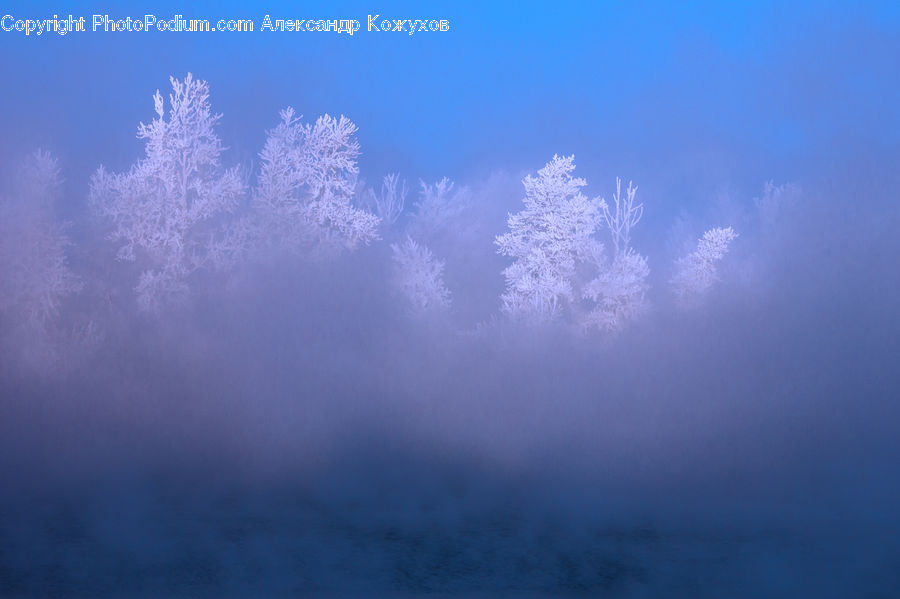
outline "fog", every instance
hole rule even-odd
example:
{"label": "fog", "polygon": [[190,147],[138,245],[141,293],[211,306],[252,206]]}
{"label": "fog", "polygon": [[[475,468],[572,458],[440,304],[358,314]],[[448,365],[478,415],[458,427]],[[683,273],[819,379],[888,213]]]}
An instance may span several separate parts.
{"label": "fog", "polygon": [[[74,35],[37,38],[1,31],[0,174],[0,596],[24,596],[549,595],[633,597],[888,596],[900,585],[900,454],[897,450],[900,336],[900,108],[898,14],[886,8],[791,7],[591,10],[563,3],[560,11],[584,25],[569,34],[526,8],[512,14],[472,6],[390,7],[390,17],[450,19],[451,31],[418,35],[308,33]],[[518,317],[503,306],[512,259],[494,243],[524,206],[527,183],[555,155],[573,155],[585,197],[612,200],[617,176],[636,182],[644,212],[630,240],[649,268],[637,311],[604,330],[583,326],[589,293],[571,300],[551,319]],[[189,73],[206,83],[223,149],[213,173],[235,167],[236,202],[188,241],[249,230],[266,242],[219,264],[169,272],[145,235],[133,261],[124,260],[118,197],[136,213],[147,194],[130,196],[147,143],[134,133],[155,118],[153,92],[167,96]],[[287,105],[313,124],[319,114],[346,115],[359,127],[359,175],[346,205],[373,211],[384,174],[398,171],[411,190],[393,224],[382,218],[371,238],[324,252],[323,231],[293,247],[255,216],[266,197],[264,148]],[[706,230],[732,226],[737,235],[716,265],[714,283],[691,305],[679,304],[674,276]],[[442,262],[448,305],[418,311],[398,269],[398,249],[409,235]],[[449,201],[431,212],[419,185],[453,180]],[[263,18],[235,4],[196,7],[202,18]],[[372,6],[312,9],[312,18],[364,18]],[[50,18],[49,10],[25,4],[8,9],[17,18]],[[94,174],[101,165],[130,184],[105,188]],[[601,225],[595,237],[605,245],[601,270],[612,263],[613,240]],[[147,272],[159,273],[161,288],[140,287]]]}

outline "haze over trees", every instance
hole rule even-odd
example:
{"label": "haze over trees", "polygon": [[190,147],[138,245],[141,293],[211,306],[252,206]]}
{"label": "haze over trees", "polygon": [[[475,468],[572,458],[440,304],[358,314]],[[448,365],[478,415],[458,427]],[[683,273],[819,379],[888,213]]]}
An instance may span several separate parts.
{"label": "haze over trees", "polygon": [[729,244],[738,236],[731,227],[726,228],[716,228],[706,231],[698,241],[696,250],[686,256],[679,258],[676,263],[676,272],[671,281],[674,292],[679,302],[685,306],[698,303],[709,290],[717,279],[717,273],[716,264],[723,259],[728,250]]}
{"label": "haze over trees", "polygon": [[405,240],[391,245],[393,256],[395,285],[415,313],[423,313],[446,310],[451,304],[450,291],[445,287],[443,275],[444,262],[437,259],[428,248],[415,242],[412,238],[407,236]]}
{"label": "haze over trees", "polygon": [[507,282],[506,291],[502,297],[504,312],[515,318],[542,321],[549,321],[572,309],[572,305],[581,294],[581,284],[576,274],[580,265],[595,266],[603,250],[602,244],[595,238],[596,227],[600,224],[602,201],[590,200],[580,191],[586,184],[584,179],[571,176],[575,168],[574,156],[562,157],[554,155],[553,159],[534,177],[528,174],[523,181],[525,189],[524,208],[521,212],[510,215],[508,220],[509,232],[498,236],[496,242],[499,253],[513,258],[514,262],[503,271]]}
{"label": "haze over trees", "polygon": [[214,130],[222,115],[212,113],[209,98],[209,85],[189,74],[182,80],[170,78],[172,89],[167,113],[163,95],[157,90],[153,97],[156,116],[149,124],[140,123],[137,138],[146,140],[145,156],[123,174],[108,173],[101,165],[91,181],[90,200],[95,212],[111,224],[110,238],[121,244],[117,256],[120,260],[139,261],[142,270],[135,290],[140,308],[150,311],[161,310],[168,302],[182,303],[189,294],[188,278],[194,271],[211,266],[211,246],[223,230],[223,217],[235,210],[245,190],[238,168],[222,169],[219,160],[224,147]]}
{"label": "haze over trees", "polygon": [[66,231],[68,224],[58,219],[55,203],[62,190],[63,182],[57,160],[45,151],[37,150],[22,161],[10,189],[0,196],[0,307],[0,360],[6,366],[22,367],[40,374],[46,374],[61,367],[71,346],[72,336],[78,333],[62,316],[62,304],[81,291],[84,282],[70,267],[67,252],[71,243]]}
{"label": "haze over trees", "polygon": [[[510,232],[497,237],[498,252],[516,259],[504,272],[507,279],[507,290],[503,297],[505,312],[514,318],[535,321],[550,321],[567,313],[570,322],[584,330],[594,329],[607,333],[617,332],[644,311],[649,271],[646,259],[635,251],[631,244],[631,229],[641,220],[644,205],[635,202],[637,188],[630,182],[623,197],[621,187],[621,180],[617,179],[611,207],[602,197],[590,201],[580,190],[587,185],[585,179],[572,177],[575,156],[563,157],[555,156],[535,177],[527,176],[523,182],[526,192],[524,211],[509,216]],[[611,256],[607,256],[599,234],[604,228],[609,232]]]}
{"label": "haze over trees", "polygon": [[[0,12],[0,585],[0,597],[466,596],[648,598],[895,597],[900,586],[900,368],[900,30],[900,3],[704,3],[568,2],[544,11],[527,3],[282,3],[263,31],[264,6],[240,12],[233,2],[165,3],[149,29],[133,3],[106,3],[110,27],[93,32],[87,9],[61,11],[41,1],[6,2]],[[409,31],[410,20],[433,18],[450,22],[450,31]],[[64,30],[82,12],[86,30]],[[210,31],[180,31],[194,21]]]}
{"label": "haze over trees", "polygon": [[[452,320],[457,300],[464,297],[445,281],[446,258],[431,251],[437,246],[457,260],[472,260],[486,225],[476,209],[485,199],[445,177],[431,184],[420,180],[418,198],[409,208],[407,182],[396,173],[383,177],[378,192],[359,178],[357,128],[347,117],[324,115],[307,124],[290,106],[281,111],[279,124],[267,132],[255,179],[248,168],[221,165],[225,147],[215,131],[223,115],[212,112],[209,84],[188,74],[184,79],[169,78],[172,89],[167,101],[158,90],[153,96],[155,118],[138,126],[137,138],[144,142],[144,156],[123,173],[111,173],[101,165],[90,180],[89,204],[105,237],[116,244],[116,259],[136,265],[127,291],[140,311],[160,317],[188,306],[201,279],[206,293],[215,293],[234,272],[277,258],[327,264],[367,246],[384,244],[391,252],[384,275],[406,314]],[[611,200],[586,196],[587,181],[575,175],[574,156],[555,156],[535,174],[524,177],[523,210],[507,216],[508,231],[493,237],[498,253],[513,260],[502,271],[507,287],[494,304],[509,321],[521,326],[560,326],[572,332],[610,337],[645,315],[650,305],[649,260],[634,248],[634,233],[645,207],[637,198],[638,187],[618,179]],[[59,166],[49,154],[37,152],[21,168],[20,185],[4,199],[4,284],[0,310],[19,328],[43,329],[59,315],[60,303],[98,275],[87,270],[76,275],[67,265],[68,238],[48,207],[60,186]],[[716,267],[737,235],[730,227],[708,230],[695,251],[677,261],[671,282],[678,304],[699,303],[718,279]],[[757,204],[769,221],[777,220],[778,199],[794,188],[769,186]],[[456,323],[459,331],[502,322],[489,313],[480,322]],[[99,328],[97,309],[79,318]],[[453,263],[459,274],[468,265]]]}
{"label": "haze over trees", "polygon": [[334,118],[327,114],[318,118],[314,124],[302,123],[292,108],[281,110],[281,122],[268,133],[265,145],[260,155],[261,168],[253,203],[255,232],[264,243],[271,243],[293,251],[334,253],[344,250],[352,250],[377,238],[378,217],[352,205],[357,188],[359,144],[355,137],[357,127],[345,117]]}

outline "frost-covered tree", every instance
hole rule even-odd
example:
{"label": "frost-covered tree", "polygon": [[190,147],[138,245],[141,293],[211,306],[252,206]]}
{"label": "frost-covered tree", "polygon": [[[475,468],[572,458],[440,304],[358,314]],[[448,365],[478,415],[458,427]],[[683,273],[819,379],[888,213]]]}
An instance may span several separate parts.
{"label": "frost-covered tree", "polygon": [[189,73],[182,81],[170,76],[171,90],[167,114],[163,97],[158,90],[153,97],[156,116],[149,124],[140,123],[137,136],[146,141],[145,156],[123,174],[109,173],[101,166],[91,180],[90,200],[94,210],[112,223],[112,238],[123,243],[118,252],[119,260],[139,260],[143,268],[136,290],[140,307],[149,310],[159,309],[168,303],[184,298],[188,292],[188,277],[199,268],[210,266],[214,257],[210,250],[223,230],[223,216],[233,211],[246,189],[237,168],[222,170],[219,160],[224,147],[213,130],[222,116],[211,112],[208,84]]}
{"label": "frost-covered tree", "polygon": [[65,233],[65,226],[56,220],[53,205],[62,185],[57,160],[48,153],[39,150],[25,160],[18,174],[16,189],[7,197],[0,198],[0,284],[0,311],[9,316],[14,316],[31,327],[42,328],[50,320],[57,316],[62,299],[78,291],[82,284],[69,268],[65,249],[71,244]]}
{"label": "frost-covered tree", "polygon": [[689,306],[697,304],[711,288],[717,279],[717,264],[728,251],[730,242],[738,236],[731,227],[711,229],[705,232],[699,240],[695,251],[681,258],[676,261],[676,271],[671,280],[673,290],[680,305]]}
{"label": "frost-covered tree", "polygon": [[[4,354],[14,354],[17,358],[40,371],[54,370],[67,331],[60,321],[60,311],[64,300],[82,289],[82,282],[70,269],[66,252],[70,243],[65,231],[65,225],[57,220],[53,205],[63,185],[57,161],[48,152],[37,151],[26,159],[19,169],[11,190],[0,198],[0,335]],[[13,357],[5,355],[0,361],[9,361]]]}
{"label": "frost-covered tree", "polygon": [[406,180],[401,179],[397,172],[383,177],[380,193],[376,194],[375,190],[370,188],[363,192],[363,205],[380,219],[381,224],[385,227],[392,227],[404,211],[406,199],[408,195],[408,186]]}
{"label": "frost-covered tree", "polygon": [[[649,270],[646,259],[631,248],[631,229],[640,221],[644,205],[635,202],[637,187],[630,183],[623,196],[619,178],[611,206],[602,198],[590,200],[579,191],[586,184],[583,179],[573,177],[574,157],[555,157],[535,178],[530,176],[524,180],[526,191],[525,210],[509,217],[510,232],[497,238],[501,253],[515,257],[516,261],[504,271],[507,279],[507,290],[503,297],[504,311],[512,315],[541,320],[551,318],[568,305],[574,321],[584,329],[596,328],[605,333],[615,332],[644,311]],[[602,225],[609,230],[613,255],[607,259],[595,234]],[[583,307],[582,299],[591,303]]]}
{"label": "frost-covered tree", "polygon": [[468,200],[468,190],[464,188],[455,190],[455,185],[450,179],[444,177],[439,181],[429,184],[420,179],[420,188],[419,197],[409,227],[414,235],[433,237],[443,228],[448,226],[467,208]]}
{"label": "frost-covered tree", "polygon": [[613,243],[614,257],[632,252],[631,243],[631,228],[638,224],[643,214],[643,203],[635,203],[637,188],[630,181],[624,198],[621,193],[621,179],[617,177],[616,182],[616,192],[613,197],[612,207],[603,200],[602,207],[603,221],[610,232]]}
{"label": "frost-covered tree", "polygon": [[645,258],[634,251],[621,254],[600,270],[599,274],[585,286],[583,296],[594,302],[593,308],[584,319],[583,326],[587,328],[595,327],[602,332],[613,333],[620,331],[628,322],[637,318],[646,310],[645,294],[647,290],[646,280],[649,274],[649,268]]}
{"label": "frost-covered tree", "polygon": [[603,222],[611,234],[613,255],[609,263],[597,260],[599,275],[584,287],[583,297],[594,302],[594,306],[583,323],[587,328],[596,327],[602,331],[612,333],[621,330],[628,321],[637,318],[646,308],[645,296],[649,271],[646,258],[635,251],[631,245],[631,230],[640,220],[643,214],[643,204],[635,202],[637,187],[630,182],[623,197],[621,186],[621,179],[617,178],[612,205],[601,199]]}
{"label": "frost-covered tree", "polygon": [[593,235],[600,221],[602,206],[596,201],[588,199],[580,190],[586,185],[585,179],[573,177],[571,172],[575,169],[574,156],[565,157],[555,156],[535,177],[528,175],[522,180],[525,188],[524,210],[508,217],[509,232],[498,236],[495,241],[499,253],[514,258],[514,262],[503,271],[507,282],[506,290],[502,297],[504,312],[514,317],[537,321],[547,320],[557,316],[567,303],[574,301],[581,295],[577,289],[576,272],[580,263],[594,263],[602,250]]}
{"label": "frost-covered tree", "polygon": [[318,118],[314,124],[304,124],[291,107],[281,110],[282,122],[268,133],[266,142],[260,155],[262,166],[255,195],[257,232],[270,244],[298,251],[335,251],[354,248],[377,238],[378,216],[351,205],[357,186],[359,145],[355,137],[356,127],[347,117],[334,118],[327,115]]}
{"label": "frost-covered tree", "polygon": [[394,271],[394,286],[407,300],[414,313],[425,313],[446,310],[451,304],[450,292],[445,286],[443,278],[444,262],[437,259],[427,247],[415,241],[408,235],[403,242],[392,244]]}
{"label": "frost-covered tree", "polygon": [[457,186],[447,176],[430,184],[420,180],[420,187],[418,196],[405,227],[406,233],[415,239],[427,240],[430,248],[448,259],[458,263],[471,263],[479,261],[478,248],[486,240],[494,240],[494,232],[485,228],[484,205],[476,203],[473,192],[466,186]]}

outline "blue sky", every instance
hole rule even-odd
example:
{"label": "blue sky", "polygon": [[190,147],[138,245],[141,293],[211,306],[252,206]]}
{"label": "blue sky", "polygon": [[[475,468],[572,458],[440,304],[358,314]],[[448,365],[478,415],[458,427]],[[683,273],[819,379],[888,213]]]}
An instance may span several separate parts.
{"label": "blue sky", "polygon": [[313,33],[191,34],[89,34],[32,38],[2,31],[0,75],[5,82],[0,119],[9,147],[42,145],[56,150],[83,181],[98,162],[124,169],[142,150],[133,137],[138,122],[152,117],[151,93],[167,86],[167,76],[191,72],[211,83],[213,107],[225,115],[219,132],[238,160],[252,159],[261,147],[265,129],[275,124],[279,109],[289,104],[309,118],[325,112],[346,114],[360,126],[363,173],[371,176],[398,169],[412,177],[481,177],[496,169],[536,170],[554,153],[575,153],[586,174],[607,179],[618,173],[644,180],[652,176],[682,186],[696,178],[750,184],[766,178],[793,178],[826,147],[850,136],[865,144],[897,145],[900,98],[898,76],[900,9],[893,3],[682,3],[367,3],[268,3],[260,7],[239,2],[195,3],[125,3],[50,5],[8,2],[4,11],[18,18],[45,18],[57,14],[129,16],[182,14],[189,18],[264,18],[355,18],[365,23],[368,13],[390,18],[437,18],[451,21],[450,32],[415,36],[360,32],[353,36]]}

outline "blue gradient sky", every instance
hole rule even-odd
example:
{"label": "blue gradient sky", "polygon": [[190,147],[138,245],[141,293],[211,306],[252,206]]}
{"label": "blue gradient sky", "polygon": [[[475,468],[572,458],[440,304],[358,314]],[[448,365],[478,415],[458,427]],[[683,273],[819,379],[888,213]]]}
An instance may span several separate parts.
{"label": "blue gradient sky", "polygon": [[31,38],[4,32],[0,37],[2,96],[3,159],[37,145],[52,148],[72,170],[71,180],[81,186],[99,162],[121,170],[142,153],[134,134],[138,122],[152,118],[152,92],[167,87],[167,76],[190,72],[211,82],[213,108],[225,114],[219,132],[237,160],[254,158],[281,108],[289,103],[308,118],[326,112],[347,114],[360,126],[363,174],[372,177],[398,169],[412,177],[482,177],[494,169],[536,170],[554,153],[575,153],[583,174],[608,180],[616,174],[681,187],[694,180],[757,186],[761,180],[795,178],[811,160],[819,167],[828,147],[849,137],[862,146],[898,146],[900,103],[900,6],[895,3],[709,3],[427,3],[270,3],[258,8],[239,2],[192,2],[77,4],[5,3],[3,11],[19,18],[44,18],[56,14],[129,16],[182,14],[188,18],[264,18],[356,18],[364,23],[368,13],[390,18],[443,18],[451,21],[450,33],[413,36],[359,32],[355,37],[318,33],[186,34],[88,34]]}

